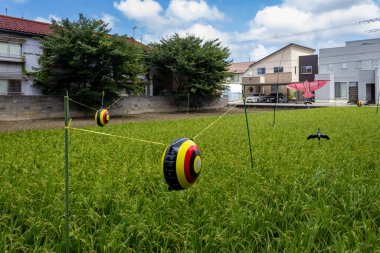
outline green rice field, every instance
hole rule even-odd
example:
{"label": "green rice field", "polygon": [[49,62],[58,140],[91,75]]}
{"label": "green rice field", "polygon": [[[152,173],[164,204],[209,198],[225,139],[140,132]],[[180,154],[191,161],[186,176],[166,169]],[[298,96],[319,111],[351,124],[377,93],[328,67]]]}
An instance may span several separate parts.
{"label": "green rice field", "polygon": [[[380,113],[376,115],[376,108],[363,107],[339,108],[331,108],[279,111],[276,115],[276,126],[272,127],[273,112],[249,113],[253,158],[253,169],[251,165],[244,114],[225,115],[195,140],[203,155],[201,175],[190,189],[170,192],[160,172],[160,163],[165,146],[70,130],[70,252],[305,252],[380,252]],[[22,131],[0,134],[0,252],[65,252],[65,191],[64,130],[65,129]],[[195,136],[219,117],[207,117],[138,122],[113,125],[112,121],[104,128],[94,126],[84,128],[94,131],[170,144],[175,138]],[[332,140],[305,140],[309,134],[315,134],[318,128]]]}

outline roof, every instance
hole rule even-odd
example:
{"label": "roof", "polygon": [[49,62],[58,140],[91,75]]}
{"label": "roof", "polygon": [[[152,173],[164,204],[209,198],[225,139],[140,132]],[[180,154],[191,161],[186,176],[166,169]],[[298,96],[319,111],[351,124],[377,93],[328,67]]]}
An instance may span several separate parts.
{"label": "roof", "polygon": [[292,46],[298,47],[312,52],[313,54],[316,50],[315,49],[308,47],[303,46],[298,44],[292,43],[289,44],[285,46],[286,47],[280,48],[280,49],[265,57],[255,62],[255,64],[260,62],[280,52],[281,51],[286,49]]}
{"label": "roof", "polygon": [[41,22],[19,18],[12,17],[8,16],[0,15],[0,30],[2,30],[14,32],[23,33],[35,35],[48,35],[52,34],[52,30],[50,28],[50,24],[48,23]]}
{"label": "roof", "polygon": [[[51,35],[53,32],[50,27],[52,25],[49,23],[47,23],[36,21],[13,17],[8,16],[0,15],[0,30],[4,31],[20,33],[27,34],[44,36],[42,35]],[[144,45],[144,44],[140,42],[135,40],[134,38],[129,37],[128,36],[127,41],[138,45]]]}
{"label": "roof", "polygon": [[241,62],[237,63],[231,63],[228,68],[228,72],[233,73],[245,73],[248,69],[254,62]]}

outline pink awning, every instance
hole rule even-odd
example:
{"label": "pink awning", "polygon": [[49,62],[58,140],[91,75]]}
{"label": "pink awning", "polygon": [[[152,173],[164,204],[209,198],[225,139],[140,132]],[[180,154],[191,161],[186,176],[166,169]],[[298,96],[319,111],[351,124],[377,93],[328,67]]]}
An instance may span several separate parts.
{"label": "pink awning", "polygon": [[308,81],[296,83],[292,83],[287,85],[287,88],[304,92],[303,96],[306,98],[310,98],[315,96],[314,95],[312,92],[321,88],[326,85],[329,81],[330,80],[315,80],[317,81],[308,82]]}

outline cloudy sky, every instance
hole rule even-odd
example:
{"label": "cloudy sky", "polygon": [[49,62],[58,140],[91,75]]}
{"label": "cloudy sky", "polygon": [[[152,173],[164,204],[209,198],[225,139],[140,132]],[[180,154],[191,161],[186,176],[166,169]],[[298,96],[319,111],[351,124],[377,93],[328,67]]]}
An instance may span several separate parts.
{"label": "cloudy sky", "polygon": [[[219,38],[231,51],[231,59],[235,62],[257,60],[291,42],[318,49],[328,47],[343,46],[345,41],[380,37],[380,17],[380,0],[259,0],[255,1],[243,0],[60,0],[56,1],[28,0],[0,0],[0,13],[12,16],[47,22],[52,19],[68,18],[75,21],[78,17],[78,13],[82,13],[88,17],[99,18],[107,22],[112,29],[111,33],[126,34],[132,36],[146,44],[158,41],[176,32],[182,35],[193,34],[208,39]],[[378,22],[359,22],[375,18],[379,18]]]}

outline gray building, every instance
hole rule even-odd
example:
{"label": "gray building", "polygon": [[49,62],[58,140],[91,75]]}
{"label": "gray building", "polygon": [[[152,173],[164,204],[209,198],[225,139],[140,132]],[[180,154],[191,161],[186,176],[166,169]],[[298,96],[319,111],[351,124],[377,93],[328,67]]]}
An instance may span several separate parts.
{"label": "gray building", "polygon": [[320,49],[319,56],[319,74],[315,76],[315,80],[331,80],[328,84],[315,92],[315,96],[316,102],[337,102],[346,103],[348,102],[355,103],[359,100],[365,103],[375,103],[378,101],[379,91],[380,40],[380,39],[372,39],[346,42],[345,46],[341,47]]}

